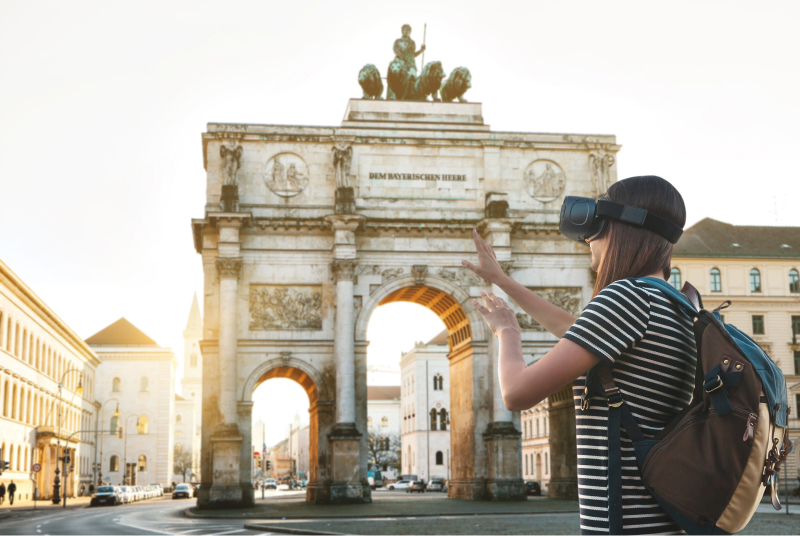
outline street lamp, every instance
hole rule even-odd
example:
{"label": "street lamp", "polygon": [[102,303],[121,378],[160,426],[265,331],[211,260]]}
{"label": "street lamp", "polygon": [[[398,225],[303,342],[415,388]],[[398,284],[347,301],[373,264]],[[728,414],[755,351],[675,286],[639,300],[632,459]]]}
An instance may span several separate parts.
{"label": "street lamp", "polygon": [[[80,370],[75,368],[70,368],[63,373],[57,386],[58,391],[59,406],[57,424],[57,434],[56,465],[52,500],[53,504],[57,504],[61,503],[60,486],[61,481],[59,476],[60,472],[59,465],[61,451],[60,446],[60,437],[62,413],[62,391],[64,379],[66,375],[72,372],[77,372],[81,374],[76,392],[79,394],[83,392],[82,381],[82,374]],[[68,475],[65,474],[65,487]],[[64,496],[67,496],[65,490]]]}
{"label": "street lamp", "polygon": [[[124,467],[125,475],[124,479],[125,485],[131,485],[131,483],[128,475],[127,452],[127,438],[129,434],[125,433],[124,448]],[[126,429],[127,427],[127,421],[132,417],[137,417],[137,423],[135,426],[138,432],[140,426],[138,422],[139,415],[132,415],[126,418]]]}
{"label": "street lamp", "polygon": [[100,459],[99,463],[98,480],[98,486],[102,486],[102,474],[103,452],[103,443],[105,422],[104,417],[104,410],[107,403],[114,400],[117,404],[114,415],[115,417],[119,417],[119,401],[114,398],[110,398],[104,403],[101,409],[101,425],[102,426],[98,427],[101,431],[100,435],[101,441]]}

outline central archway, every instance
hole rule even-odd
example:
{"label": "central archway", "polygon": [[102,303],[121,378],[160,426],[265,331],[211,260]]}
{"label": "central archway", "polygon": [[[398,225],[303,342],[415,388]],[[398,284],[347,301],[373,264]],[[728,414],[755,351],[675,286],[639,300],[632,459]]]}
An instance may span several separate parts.
{"label": "central archway", "polygon": [[[356,348],[358,371],[366,370],[367,326],[373,311],[383,305],[396,302],[409,302],[424,306],[435,313],[444,323],[448,333],[450,380],[450,437],[452,469],[448,494],[451,498],[482,499],[487,497],[487,482],[490,478],[488,452],[484,435],[492,421],[492,372],[487,339],[488,331],[481,316],[471,304],[470,295],[460,287],[444,279],[427,274],[423,281],[411,275],[392,280],[375,289],[363,305],[356,322]],[[366,425],[366,396],[361,396],[358,410],[359,426]],[[357,379],[357,392],[366,391],[366,374],[359,373]]]}
{"label": "central archway", "polygon": [[[242,444],[242,459],[249,460],[251,455],[249,451],[252,440],[252,396],[258,386],[271,379],[278,378],[289,379],[299,384],[305,391],[309,399],[309,476],[305,501],[318,504],[327,504],[330,500],[330,486],[331,482],[330,467],[330,449],[327,437],[335,423],[334,410],[334,402],[330,397],[328,386],[323,376],[308,362],[298,358],[283,356],[262,363],[250,373],[240,395],[239,410],[239,429],[244,437]],[[252,466],[248,463],[240,464],[241,482],[252,482]],[[247,490],[252,494],[254,490],[250,485]],[[254,496],[250,496],[250,504],[254,503]]]}

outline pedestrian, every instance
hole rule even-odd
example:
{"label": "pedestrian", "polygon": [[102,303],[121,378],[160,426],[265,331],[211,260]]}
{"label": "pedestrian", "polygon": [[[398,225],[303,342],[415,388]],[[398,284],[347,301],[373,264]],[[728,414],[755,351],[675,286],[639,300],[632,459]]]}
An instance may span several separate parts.
{"label": "pedestrian", "polygon": [[7,489],[9,500],[10,505],[13,505],[14,501],[14,496],[17,488],[16,485],[12,479]]}
{"label": "pedestrian", "polygon": [[2,505],[5,499],[6,491],[6,487],[4,483],[0,483],[0,505]]}
{"label": "pedestrian", "polygon": [[79,491],[79,496],[83,497],[85,493],[86,488],[85,484],[82,484]]}
{"label": "pedestrian", "polygon": [[[691,318],[648,279],[670,280],[674,234],[668,231],[683,229],[687,215],[681,195],[667,180],[653,176],[627,178],[612,184],[604,196],[610,202],[640,209],[660,217],[661,223],[647,229],[630,222],[604,216],[596,217],[583,235],[591,250],[591,269],[597,273],[593,298],[578,318],[506,276],[492,249],[473,231],[479,266],[463,261],[463,265],[490,283],[497,285],[542,327],[560,339],[553,349],[529,367],[522,354],[520,327],[515,314],[504,299],[489,292],[481,292],[482,303],[472,300],[499,341],[499,382],[505,406],[512,411],[527,410],[571,381],[576,405],[578,485],[581,533],[609,533],[611,517],[639,534],[680,532],[679,528],[645,487],[633,455],[623,455],[621,471],[624,479],[625,507],[609,507],[609,491],[618,492],[614,483],[609,483],[608,460],[600,455],[609,438],[608,404],[604,396],[590,397],[582,402],[588,371],[601,362],[607,365],[624,401],[636,402],[635,421],[649,436],[662,430],[674,416],[690,404],[694,388],[696,351]],[[627,431],[620,433],[621,451],[634,452]]]}
{"label": "pedestrian", "polygon": [[94,493],[94,485],[95,484],[91,483],[89,485],[89,495],[93,495]]}

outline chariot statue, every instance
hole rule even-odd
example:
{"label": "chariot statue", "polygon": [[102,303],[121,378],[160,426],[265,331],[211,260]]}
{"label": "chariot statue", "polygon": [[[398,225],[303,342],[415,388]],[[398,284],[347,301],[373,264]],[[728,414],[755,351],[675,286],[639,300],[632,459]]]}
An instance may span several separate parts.
{"label": "chariot statue", "polygon": [[[390,63],[387,70],[387,100],[406,100],[425,101],[429,100],[451,102],[457,98],[460,102],[466,102],[462,95],[471,87],[471,75],[467,68],[459,67],[452,72],[447,80],[441,62],[433,61],[424,65],[421,74],[417,73],[416,58],[426,50],[425,43],[417,50],[415,41],[411,39],[411,26],[405,23],[402,28],[402,37],[395,41],[393,49],[395,57]],[[358,79],[363,91],[363,99],[381,99],[384,87],[380,74],[374,64],[367,64],[361,69]]]}

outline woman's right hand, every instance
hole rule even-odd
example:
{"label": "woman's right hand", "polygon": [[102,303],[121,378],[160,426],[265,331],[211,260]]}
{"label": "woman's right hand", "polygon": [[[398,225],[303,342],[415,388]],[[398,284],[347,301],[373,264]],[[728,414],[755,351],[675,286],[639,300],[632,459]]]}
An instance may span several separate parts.
{"label": "woman's right hand", "polygon": [[463,260],[461,264],[483,279],[494,284],[499,284],[505,276],[505,274],[502,269],[491,246],[485,243],[478,233],[477,230],[473,229],[473,237],[478,255],[478,266],[473,265],[469,261]]}

